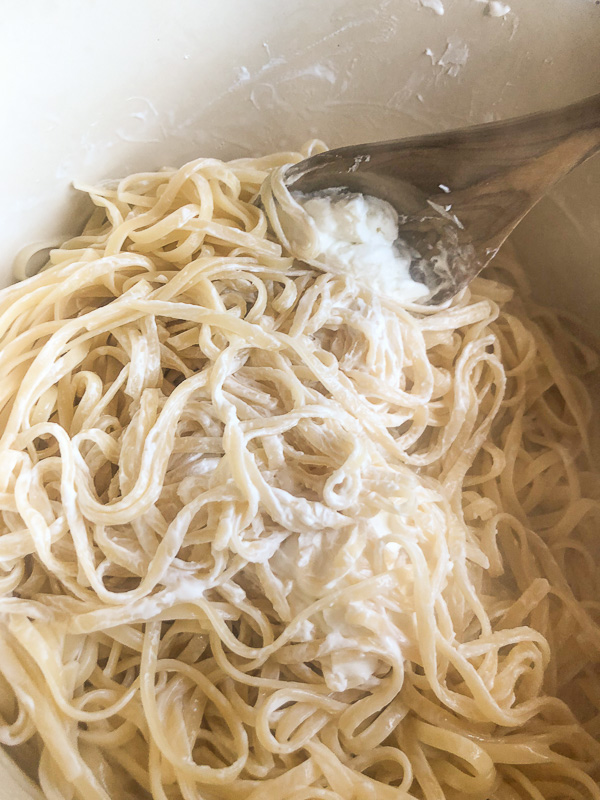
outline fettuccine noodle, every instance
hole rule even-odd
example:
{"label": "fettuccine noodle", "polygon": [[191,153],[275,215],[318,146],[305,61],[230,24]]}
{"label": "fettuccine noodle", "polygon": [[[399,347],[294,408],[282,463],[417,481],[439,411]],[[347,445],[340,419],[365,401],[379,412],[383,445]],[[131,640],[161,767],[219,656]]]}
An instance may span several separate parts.
{"label": "fettuccine noodle", "polygon": [[[228,162],[206,159],[88,189],[96,209],[82,235],[53,250],[46,269],[0,294],[0,741],[35,764],[37,780],[49,800],[176,800],[388,800],[600,798],[600,572],[595,549],[600,511],[600,478],[593,470],[588,433],[593,408],[581,378],[595,369],[595,355],[550,313],[528,302],[522,276],[509,251],[498,257],[495,268],[444,307],[405,306],[293,258],[275,237],[286,196],[276,168],[303,158],[321,145],[312,143],[304,151]],[[252,203],[270,171],[276,202]]]}

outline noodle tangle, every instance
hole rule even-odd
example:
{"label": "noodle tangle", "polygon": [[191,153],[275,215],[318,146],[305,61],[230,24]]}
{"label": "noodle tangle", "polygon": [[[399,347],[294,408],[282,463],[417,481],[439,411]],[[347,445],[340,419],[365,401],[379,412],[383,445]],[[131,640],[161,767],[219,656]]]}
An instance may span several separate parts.
{"label": "noodle tangle", "polygon": [[[292,257],[279,216],[296,213],[279,171],[322,146],[312,142],[304,151],[229,162],[207,159],[86,189],[96,208],[82,234],[51,251],[50,262],[40,273],[0,293],[0,739],[22,763],[28,759],[48,800],[193,800],[450,800],[600,799],[600,623],[598,539],[600,480],[593,467],[589,431],[593,408],[583,379],[596,368],[595,354],[555,314],[534,306],[510,249],[452,302],[438,309],[377,297],[365,287]],[[262,208],[253,203],[267,175],[273,176]]]}

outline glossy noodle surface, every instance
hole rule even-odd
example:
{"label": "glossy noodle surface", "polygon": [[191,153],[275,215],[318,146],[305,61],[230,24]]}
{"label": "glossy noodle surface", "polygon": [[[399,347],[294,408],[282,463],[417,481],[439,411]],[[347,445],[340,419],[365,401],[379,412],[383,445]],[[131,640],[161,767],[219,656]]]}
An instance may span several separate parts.
{"label": "glossy noodle surface", "polygon": [[593,408],[583,380],[596,366],[595,354],[550,312],[530,303],[522,274],[509,251],[448,306],[436,309],[386,300],[341,275],[329,274],[292,258],[276,239],[281,203],[265,203],[272,220],[252,202],[268,172],[311,153],[312,144],[302,152],[228,162],[206,159],[88,189],[96,208],[83,234],[53,251],[48,268],[0,294],[0,741],[39,766],[36,777],[49,800],[192,800],[344,800],[600,798],[600,624],[598,539],[600,485],[587,438]]}

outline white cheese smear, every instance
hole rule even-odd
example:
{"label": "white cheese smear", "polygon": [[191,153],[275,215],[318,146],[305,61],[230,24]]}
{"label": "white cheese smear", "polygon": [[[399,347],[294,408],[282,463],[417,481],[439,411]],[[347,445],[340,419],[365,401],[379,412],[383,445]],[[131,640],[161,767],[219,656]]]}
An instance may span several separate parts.
{"label": "white cheese smear", "polygon": [[318,253],[315,258],[327,268],[348,274],[374,291],[402,301],[415,301],[426,297],[429,292],[425,285],[412,279],[409,272],[411,257],[409,249],[398,237],[398,214],[391,204],[376,197],[334,189],[312,193],[292,192],[292,197],[304,210],[313,222],[317,237]]}

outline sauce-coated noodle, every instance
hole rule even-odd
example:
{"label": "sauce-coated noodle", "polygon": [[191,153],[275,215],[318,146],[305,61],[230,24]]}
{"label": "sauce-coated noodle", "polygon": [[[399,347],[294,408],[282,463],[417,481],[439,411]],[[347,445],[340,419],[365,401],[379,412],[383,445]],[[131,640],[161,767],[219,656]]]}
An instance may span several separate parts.
{"label": "sauce-coated noodle", "polygon": [[[375,296],[342,276],[327,274],[294,260],[269,234],[265,213],[251,203],[269,171],[310,152],[224,162],[202,158],[181,168],[134,176],[89,190],[97,208],[83,234],[52,252],[50,267],[0,294],[0,741],[38,754],[38,781],[49,799],[400,800],[405,798],[600,798],[600,573],[594,550],[600,516],[600,478],[592,469],[587,427],[593,414],[581,377],[595,368],[594,353],[559,325],[554,315],[515,298],[526,294],[510,253],[499,256],[494,272],[477,280],[446,308],[409,307]],[[284,204],[265,203],[275,230]]]}

